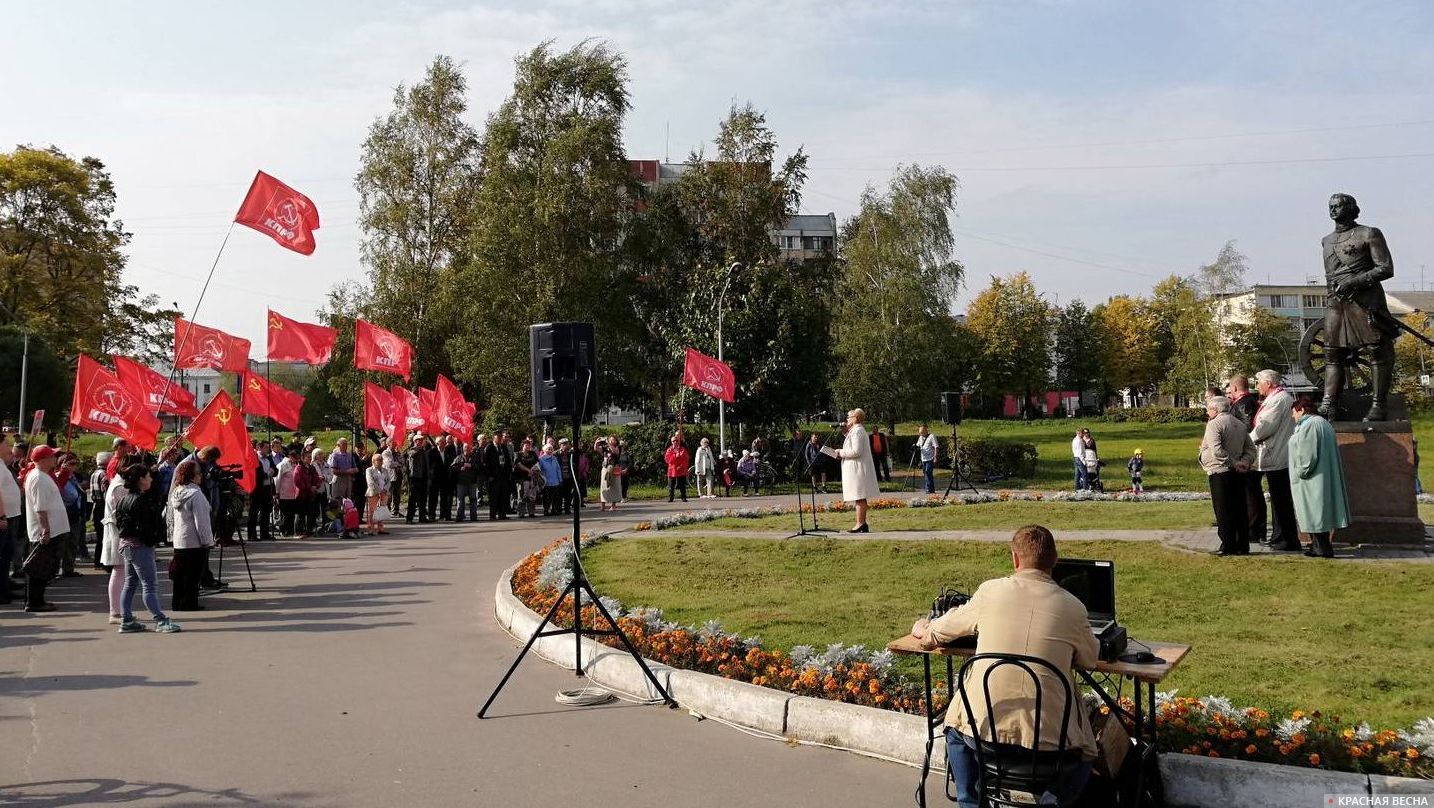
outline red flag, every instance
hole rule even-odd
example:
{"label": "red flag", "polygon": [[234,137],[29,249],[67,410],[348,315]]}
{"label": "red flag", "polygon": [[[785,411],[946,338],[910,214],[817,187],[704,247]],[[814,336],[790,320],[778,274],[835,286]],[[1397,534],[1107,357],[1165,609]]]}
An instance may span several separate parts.
{"label": "red flag", "polygon": [[328,327],[296,321],[269,310],[268,319],[267,358],[272,361],[284,360],[305,362],[309,364],[325,364],[330,360],[337,337],[337,330]]}
{"label": "red flag", "polygon": [[394,386],[389,389],[395,403],[395,415],[402,414],[403,418],[402,428],[406,432],[423,429],[426,423],[421,403],[416,395],[405,388]]}
{"label": "red flag", "polygon": [[239,373],[248,369],[248,359],[251,343],[246,339],[235,337],[220,330],[192,323],[180,318],[175,318],[175,368],[180,369],[193,369],[208,368]]}
{"label": "red flag", "polygon": [[420,387],[417,394],[420,405],[420,411],[424,419],[423,433],[432,437],[436,437],[444,433],[440,423],[441,417],[437,407],[437,399],[435,390]]}
{"label": "red flag", "polygon": [[264,233],[286,248],[305,255],[313,254],[316,245],[312,231],[319,229],[320,224],[317,210],[311,199],[260,170],[256,175],[234,221]]}
{"label": "red flag", "polygon": [[735,399],[735,377],[730,367],[721,361],[689,348],[687,348],[683,378],[683,384],[731,404]]}
{"label": "red flag", "polygon": [[241,380],[243,392],[240,399],[242,412],[258,417],[266,417],[291,430],[297,429],[300,417],[300,413],[305,397],[300,394],[273,383],[258,374],[245,370]]}
{"label": "red flag", "polygon": [[468,403],[454,383],[441,373],[437,378],[435,394],[435,415],[442,431],[458,439],[465,444],[472,442],[474,426],[472,416],[474,410],[469,407]]}
{"label": "red flag", "polygon": [[213,445],[220,449],[219,465],[224,468],[242,472],[237,483],[249,494],[254,490],[257,465],[257,456],[251,445],[247,428],[239,409],[226,391],[221,389],[192,422],[186,432],[186,439],[198,448]]}
{"label": "red flag", "polygon": [[114,374],[92,359],[82,354],[79,358],[70,414],[70,424],[123,438],[141,449],[155,449],[160,428],[159,420],[146,408],[145,394],[122,384]]}
{"label": "red flag", "polygon": [[401,375],[407,382],[411,372],[412,348],[410,344],[392,332],[358,318],[355,325],[355,368],[361,370],[373,370]]}
{"label": "red flag", "polygon": [[136,394],[142,396],[150,413],[168,413],[188,417],[197,416],[199,412],[194,395],[179,383],[128,357],[113,355],[112,359],[118,380]]}
{"label": "red flag", "polygon": [[399,414],[398,404],[392,394],[372,382],[365,381],[364,394],[365,405],[364,416],[364,428],[381,430],[397,448],[404,444],[403,416]]}

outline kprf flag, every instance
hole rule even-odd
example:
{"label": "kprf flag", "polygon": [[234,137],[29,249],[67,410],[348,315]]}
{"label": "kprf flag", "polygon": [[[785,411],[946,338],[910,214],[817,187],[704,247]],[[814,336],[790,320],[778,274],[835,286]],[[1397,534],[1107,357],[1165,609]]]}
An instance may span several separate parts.
{"label": "kprf flag", "polygon": [[198,449],[215,445],[220,451],[219,466],[237,473],[239,486],[247,493],[254,491],[257,465],[257,456],[251,445],[247,428],[240,410],[226,391],[221,389],[198,416],[191,423],[186,433],[186,439]]}
{"label": "kprf flag", "polygon": [[128,357],[112,355],[117,379],[132,391],[143,396],[148,410],[153,413],[166,413],[189,417],[197,416],[199,412],[194,395],[179,383]]}
{"label": "kprf flag", "polygon": [[395,413],[403,418],[402,427],[405,432],[410,432],[423,429],[426,423],[421,403],[416,395],[407,389],[395,385],[389,389],[395,403]]}
{"label": "kprf flag", "polygon": [[231,335],[217,329],[189,322],[181,318],[175,318],[175,369],[196,369],[207,368],[238,373],[247,370],[251,344],[248,340]]}
{"label": "kprf flag", "polygon": [[687,347],[683,379],[683,384],[729,403],[735,401],[735,377],[730,367],[723,362]]}
{"label": "kprf flag", "polygon": [[443,433],[437,408],[437,399],[435,390],[420,387],[416,394],[420,404],[420,410],[424,419],[423,433],[432,437],[437,437]]}
{"label": "kprf flag", "polygon": [[397,404],[392,394],[372,382],[365,381],[364,390],[364,428],[377,430],[386,435],[395,448],[402,446],[405,434],[402,426],[403,416],[399,413]]}
{"label": "kprf flag", "polygon": [[472,415],[474,411],[455,384],[441,373],[437,378],[435,390],[435,413],[442,431],[466,444],[472,442],[474,425]]}
{"label": "kprf flag", "polygon": [[267,235],[285,248],[307,255],[313,254],[316,244],[312,233],[320,227],[318,211],[309,198],[264,172],[259,170],[234,220]]}
{"label": "kprf flag", "polygon": [[305,397],[300,394],[273,383],[261,376],[250,371],[246,370],[241,378],[242,389],[241,408],[244,413],[258,417],[266,417],[291,430],[297,429],[300,417],[300,413]]}
{"label": "kprf flag", "polygon": [[134,390],[120,382],[117,376],[92,359],[83,355],[79,357],[70,415],[70,424],[123,438],[141,449],[155,449],[160,426],[158,419],[149,411],[143,392]]}
{"label": "kprf flag", "polygon": [[325,364],[330,360],[337,337],[337,330],[322,325],[299,322],[269,310],[267,315],[268,321],[267,358],[272,361],[299,361],[314,365]]}
{"label": "kprf flag", "polygon": [[411,373],[412,349],[410,344],[392,332],[358,318],[355,325],[355,368],[361,370],[373,370],[401,375],[407,382]]}

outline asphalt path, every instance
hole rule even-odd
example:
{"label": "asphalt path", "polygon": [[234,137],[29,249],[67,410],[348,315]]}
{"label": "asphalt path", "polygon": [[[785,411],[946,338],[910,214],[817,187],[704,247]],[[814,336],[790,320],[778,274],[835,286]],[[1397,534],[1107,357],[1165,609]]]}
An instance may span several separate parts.
{"label": "asphalt path", "polygon": [[[518,645],[493,620],[493,592],[499,572],[571,528],[555,519],[505,521],[396,527],[392,536],[345,541],[312,539],[248,545],[258,592],[249,593],[234,551],[226,551],[224,574],[234,591],[204,598],[205,612],[176,614],[183,632],[120,635],[106,621],[104,575],[84,566],[85,577],[54,582],[49,594],[61,611],[35,615],[0,606],[0,805],[30,808],[93,805],[238,806],[755,806],[912,805],[914,769],[842,752],[759,739],[679,710],[624,703],[574,709],[555,704],[554,692],[583,684],[572,674],[530,655],[482,721],[474,714],[518,652]],[[631,503],[612,515],[585,508],[585,529],[615,530],[683,506],[660,503]],[[742,505],[785,503],[785,498],[753,498]],[[940,780],[932,777],[932,798],[939,801]]]}

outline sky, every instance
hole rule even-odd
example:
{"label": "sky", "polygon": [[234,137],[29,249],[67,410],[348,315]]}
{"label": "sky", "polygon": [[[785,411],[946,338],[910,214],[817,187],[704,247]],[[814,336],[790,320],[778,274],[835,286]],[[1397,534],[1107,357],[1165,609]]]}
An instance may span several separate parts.
{"label": "sky", "polygon": [[1248,282],[1300,283],[1323,275],[1319,239],[1330,230],[1325,201],[1336,190],[1357,196],[1366,222],[1384,230],[1395,260],[1394,288],[1434,287],[1434,82],[1434,3],[1311,0],[1178,3],[1058,0],[904,3],[778,1],[534,0],[513,3],[381,2],[118,3],[113,2],[7,2],[0,37],[0,147],[51,145],[105,162],[117,185],[118,214],[132,234],[126,280],[189,313],[254,172],[263,169],[311,196],[323,219],[314,256],[291,254],[253,230],[235,228],[196,319],[252,340],[262,353],[266,306],[299,320],[311,318],[335,283],[363,278],[354,177],[368,126],[391,108],[396,85],[416,82],[436,54],[462,63],[470,84],[469,121],[478,128],[511,90],[514,58],[547,39],[562,49],[587,39],[604,40],[628,58],[632,107],[624,137],[629,158],[680,158],[709,143],[732,104],[750,102],[765,113],[785,154],[801,147],[812,160],[801,212],[852,216],[864,186],[882,186],[900,163],[943,164],[961,180],[953,229],[968,283],[952,306],[959,311],[992,277],[1026,270],[1052,304],[1144,293],[1165,275],[1193,273],[1231,239],[1249,258]]}

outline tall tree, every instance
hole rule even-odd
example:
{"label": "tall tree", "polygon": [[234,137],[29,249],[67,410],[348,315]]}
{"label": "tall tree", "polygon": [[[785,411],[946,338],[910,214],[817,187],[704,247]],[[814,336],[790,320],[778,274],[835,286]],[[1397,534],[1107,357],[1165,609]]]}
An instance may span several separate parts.
{"label": "tall tree", "polygon": [[[438,372],[452,372],[446,344],[462,321],[462,291],[457,282],[459,268],[469,260],[470,203],[480,183],[478,134],[465,121],[467,82],[459,66],[448,56],[437,56],[419,83],[395,88],[392,111],[372,124],[362,148],[361,167],[355,181],[360,200],[361,256],[367,271],[368,289],[356,292],[358,313],[406,338],[415,348],[415,379],[429,385]],[[352,373],[343,383],[357,389]],[[352,398],[353,390],[344,390],[341,397]]]}
{"label": "tall tree", "polygon": [[941,389],[953,389],[945,357],[954,337],[949,311],[964,275],[962,265],[954,259],[954,240],[948,219],[955,206],[956,178],[940,166],[927,169],[915,165],[898,168],[884,193],[868,186],[862,195],[860,212],[845,224],[841,243],[845,264],[833,325],[835,352],[840,361],[834,390],[840,400],[864,405],[874,419],[894,423],[903,418],[928,416]]}
{"label": "tall tree", "polygon": [[1152,291],[1151,308],[1156,317],[1161,344],[1169,352],[1165,354],[1166,372],[1160,386],[1161,391],[1177,398],[1198,397],[1206,387],[1218,383],[1228,371],[1224,344],[1216,327],[1214,308],[1211,299],[1201,294],[1196,283],[1186,278],[1172,275],[1156,285]]}
{"label": "tall tree", "polygon": [[1078,297],[1060,309],[1055,318],[1054,331],[1054,376],[1057,386],[1064,390],[1080,392],[1104,387],[1105,372],[1100,339],[1094,315]]}
{"label": "tall tree", "polygon": [[113,305],[117,302],[136,303],[136,290],[121,283],[126,259],[122,251],[131,236],[114,217],[116,197],[114,186],[103,164],[92,156],[77,160],[55,148],[39,149],[22,146],[9,153],[0,153],[0,301],[13,317],[0,308],[0,323],[13,321],[41,340],[67,365],[82,353],[101,354],[106,333],[143,331],[143,325],[130,319],[138,310]]}
{"label": "tall tree", "polygon": [[[732,418],[760,426],[782,423],[822,405],[828,375],[829,260],[821,259],[798,263],[783,261],[771,235],[798,207],[808,159],[800,149],[777,163],[778,141],[763,115],[749,104],[733,107],[719,129],[712,158],[700,152],[692,153],[678,181],[659,190],[642,216],[639,241],[646,246],[635,259],[640,269],[636,319],[645,325],[655,361],[648,372],[658,377],[659,395],[666,398],[679,378],[683,348],[692,347],[715,355],[718,319],[721,314],[724,354],[738,381],[738,400],[731,410]],[[689,409],[706,401],[688,396]]]}
{"label": "tall tree", "polygon": [[1099,349],[1107,383],[1112,390],[1127,390],[1138,396],[1150,395],[1164,375],[1157,341],[1159,321],[1147,300],[1128,296],[1117,296],[1093,308],[1092,314],[1099,340]]}
{"label": "tall tree", "polygon": [[1224,332],[1226,336],[1226,361],[1232,370],[1249,375],[1266,368],[1278,370],[1283,374],[1289,373],[1296,362],[1300,335],[1286,318],[1258,306],[1252,308],[1247,317],[1227,324]]}
{"label": "tall tree", "polygon": [[[1434,386],[1425,382],[1434,371],[1434,350],[1418,339],[1404,338],[1396,341],[1395,346],[1396,391],[1403,396],[1407,407],[1413,411],[1428,411],[1434,404],[1431,392]],[[1434,337],[1434,325],[1429,314],[1416,311],[1401,316],[1403,322],[1427,338]]]}
{"label": "tall tree", "polygon": [[629,108],[626,60],[601,43],[583,43],[559,54],[547,42],[518,59],[513,92],[488,120],[482,152],[483,178],[473,202],[472,260],[459,276],[465,307],[464,322],[476,325],[455,330],[448,344],[458,378],[479,385],[489,420],[511,424],[526,422],[530,413],[528,324],[558,320],[583,320],[595,323],[605,391],[621,385],[624,351],[636,329],[629,305],[632,272],[622,253],[638,190],[622,148],[622,126]]}
{"label": "tall tree", "polygon": [[[992,277],[991,285],[977,296],[968,307],[966,324],[981,346],[979,363],[980,388],[988,394],[1011,393],[1023,394],[1023,404],[1034,393],[1045,389],[1050,381],[1051,359],[1051,307],[1037,291],[1027,273],[1021,272],[1006,278]],[[1029,420],[1031,415],[1029,406],[1022,406],[1024,417]]]}

